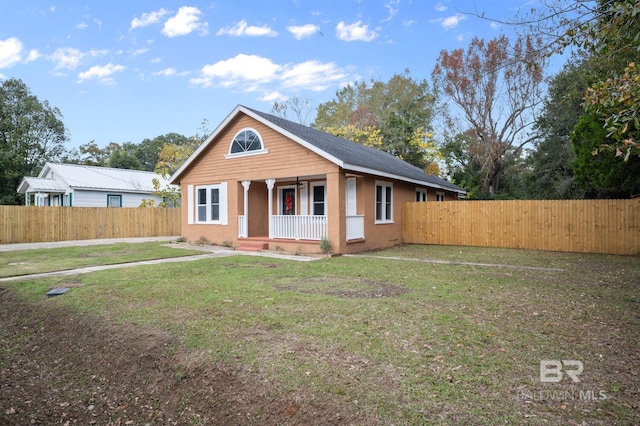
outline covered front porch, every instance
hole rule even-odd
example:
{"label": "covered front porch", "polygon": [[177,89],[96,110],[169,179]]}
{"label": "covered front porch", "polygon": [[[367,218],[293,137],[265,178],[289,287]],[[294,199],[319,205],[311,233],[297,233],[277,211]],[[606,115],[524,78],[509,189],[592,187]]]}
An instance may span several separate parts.
{"label": "covered front porch", "polygon": [[25,205],[30,206],[72,206],[72,193],[67,194],[66,188],[58,184],[55,180],[51,179],[31,177],[24,177],[16,191],[25,194]]}
{"label": "covered front porch", "polygon": [[[364,239],[364,215],[356,215],[356,204],[355,179],[325,175],[310,175],[301,177],[271,178],[260,180],[245,180],[240,182],[242,195],[238,197],[238,215],[237,219],[238,239],[269,241],[274,243],[292,241],[318,244],[323,240],[332,240],[334,244],[344,241]],[[342,216],[340,210],[347,212],[346,216]],[[344,229],[345,236],[340,238]]]}

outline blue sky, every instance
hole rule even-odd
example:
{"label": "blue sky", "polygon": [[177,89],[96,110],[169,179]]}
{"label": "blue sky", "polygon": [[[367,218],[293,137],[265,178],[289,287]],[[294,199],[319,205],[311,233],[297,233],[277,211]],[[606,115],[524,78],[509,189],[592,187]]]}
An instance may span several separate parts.
{"label": "blue sky", "polygon": [[23,80],[35,95],[60,109],[70,134],[69,148],[93,141],[103,148],[110,142],[134,142],[171,132],[190,136],[198,132],[204,119],[209,120],[209,131],[213,130],[238,103],[268,112],[274,101],[283,101],[294,96],[310,99],[315,106],[332,99],[336,91],[350,82],[374,79],[384,81],[408,68],[414,79],[428,79],[440,51],[466,47],[474,36],[489,39],[511,29],[465,14],[474,11],[495,18],[509,18],[532,7],[531,0],[329,0],[325,1],[279,0],[85,1],[0,0],[0,79],[17,78]]}

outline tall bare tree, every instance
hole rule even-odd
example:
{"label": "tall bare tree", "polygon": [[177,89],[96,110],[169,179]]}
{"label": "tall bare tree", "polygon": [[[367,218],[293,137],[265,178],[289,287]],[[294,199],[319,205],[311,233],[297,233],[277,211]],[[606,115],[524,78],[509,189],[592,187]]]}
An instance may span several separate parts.
{"label": "tall bare tree", "polygon": [[306,98],[300,98],[299,96],[295,96],[283,102],[274,102],[271,109],[271,114],[272,114],[285,119],[296,122],[303,125],[308,125],[310,122],[310,115],[315,109],[311,101]]}
{"label": "tall bare tree", "polygon": [[542,73],[544,58],[541,54],[540,41],[529,37],[519,37],[512,46],[505,35],[487,42],[481,39],[474,38],[468,48],[441,52],[431,76],[436,89],[451,101],[466,123],[467,154],[477,166],[478,193],[484,196],[495,196],[499,191],[500,179],[508,165],[516,161],[521,154],[524,146],[532,140],[528,133],[534,121],[534,114],[543,97],[543,77]]}

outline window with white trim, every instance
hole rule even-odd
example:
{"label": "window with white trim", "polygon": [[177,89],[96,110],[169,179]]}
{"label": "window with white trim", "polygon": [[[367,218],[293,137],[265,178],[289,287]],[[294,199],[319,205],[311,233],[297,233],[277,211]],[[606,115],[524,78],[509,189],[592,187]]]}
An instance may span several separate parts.
{"label": "window with white trim", "polygon": [[107,194],[107,207],[122,207],[122,195],[111,194]]}
{"label": "window with white trim", "polygon": [[376,182],[375,201],[375,223],[391,223],[393,220],[392,214],[393,210],[392,198],[393,188],[392,183],[384,182]]}
{"label": "window with white trim", "polygon": [[436,201],[445,201],[445,193],[443,192],[436,192]]}
{"label": "window with white trim", "polygon": [[195,223],[227,224],[227,198],[226,183],[212,185],[200,186],[195,186]]}
{"label": "window with white trim", "polygon": [[325,182],[312,182],[311,185],[311,215],[319,215],[323,216],[326,215],[326,186]]}
{"label": "window with white trim", "polygon": [[427,200],[427,190],[423,188],[416,188],[416,202],[426,202]]}
{"label": "window with white trim", "polygon": [[243,156],[267,153],[268,151],[264,149],[263,142],[260,135],[256,130],[250,128],[246,128],[239,131],[232,140],[227,158],[232,157]]}

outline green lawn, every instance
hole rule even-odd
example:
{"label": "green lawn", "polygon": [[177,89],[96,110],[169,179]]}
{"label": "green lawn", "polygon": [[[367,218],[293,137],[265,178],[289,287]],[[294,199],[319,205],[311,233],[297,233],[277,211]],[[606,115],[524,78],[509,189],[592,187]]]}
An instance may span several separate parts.
{"label": "green lawn", "polygon": [[[313,395],[315,403],[348,407],[368,424],[607,424],[633,424],[640,413],[637,376],[640,348],[640,258],[493,249],[428,246],[406,246],[370,254],[379,257],[339,257],[306,262],[239,256],[104,271],[80,276],[5,284],[36,304],[58,304],[117,322],[166,330],[178,337],[188,352],[217,364],[231,365],[251,382],[269,384],[269,397],[280,398],[293,394]],[[540,382],[540,360],[578,360],[585,365],[578,384],[566,377],[559,383]],[[378,256],[499,264],[513,267],[442,264],[382,258]],[[43,300],[43,295],[53,287],[71,282],[75,284],[66,296]],[[66,251],[46,250],[50,256],[63,259],[71,254]],[[7,263],[3,253],[0,275],[9,275]],[[94,261],[101,248],[92,248]],[[76,253],[87,253],[90,248],[81,248]],[[132,261],[137,249],[125,258]]]}
{"label": "green lawn", "polygon": [[150,243],[121,243],[105,245],[58,248],[59,249],[42,249],[24,250],[0,253],[0,277],[16,276],[87,267],[166,258],[202,254],[202,251],[188,250],[178,250],[174,248],[163,246],[163,243],[152,242]]}

